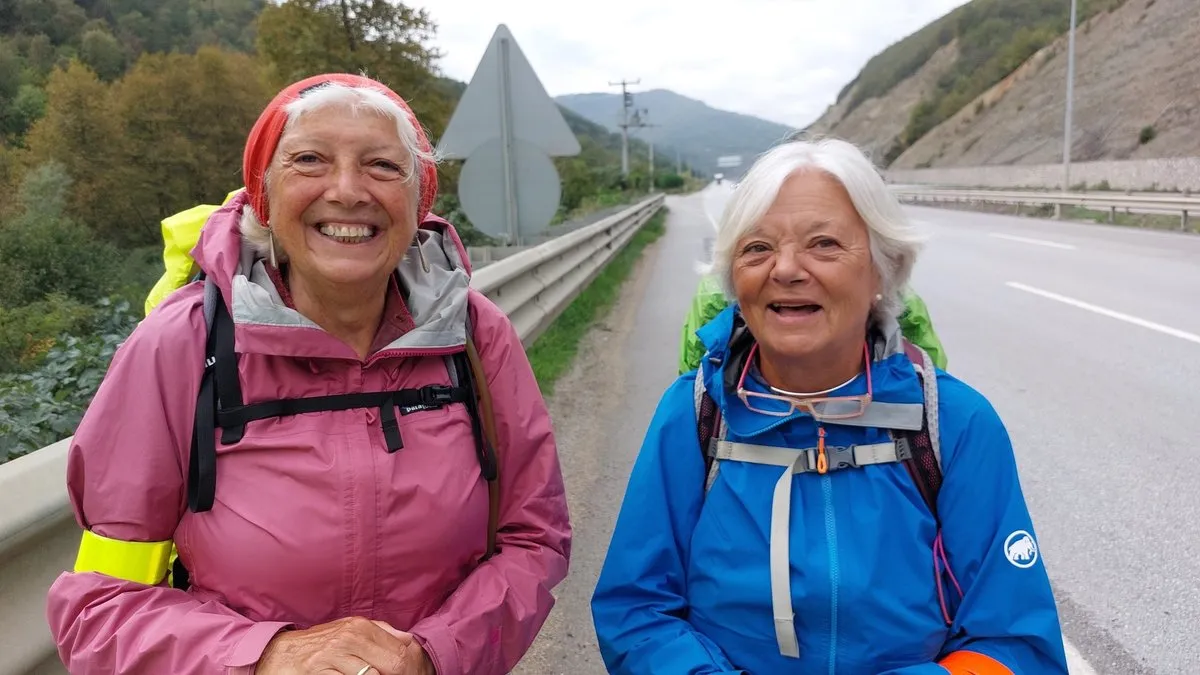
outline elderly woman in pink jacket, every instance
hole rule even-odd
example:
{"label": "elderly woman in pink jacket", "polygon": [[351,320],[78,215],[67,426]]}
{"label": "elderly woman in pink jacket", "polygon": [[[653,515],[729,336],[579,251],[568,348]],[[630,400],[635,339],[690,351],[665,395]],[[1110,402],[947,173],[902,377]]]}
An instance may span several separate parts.
{"label": "elderly woman in pink jacket", "polygon": [[567,573],[571,537],[562,479],[548,413],[518,336],[504,313],[470,286],[468,256],[450,224],[428,213],[437,189],[435,163],[429,143],[404,100],[378,82],[351,75],[322,75],[289,86],[268,105],[248,137],[243,164],[244,189],[209,218],[192,253],[203,278],[180,288],[153,310],[118,352],[71,445],[67,475],[73,511],[84,532],[75,569],[58,577],[49,592],[48,617],[62,660],[72,673],[172,674],[229,673],[340,673],[345,675],[498,674],[510,672],[529,646],[552,608],[551,590]]}

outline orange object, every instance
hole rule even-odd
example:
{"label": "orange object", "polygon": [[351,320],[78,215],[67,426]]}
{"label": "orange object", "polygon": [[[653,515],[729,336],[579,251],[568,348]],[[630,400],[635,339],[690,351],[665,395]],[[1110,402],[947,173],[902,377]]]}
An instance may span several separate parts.
{"label": "orange object", "polygon": [[1014,675],[1009,668],[992,658],[977,652],[961,650],[950,654],[938,663],[954,675]]}
{"label": "orange object", "polygon": [[819,474],[825,474],[828,469],[828,462],[826,454],[825,441],[825,431],[823,427],[818,427],[818,433],[819,437],[818,444],[818,448],[817,470]]}

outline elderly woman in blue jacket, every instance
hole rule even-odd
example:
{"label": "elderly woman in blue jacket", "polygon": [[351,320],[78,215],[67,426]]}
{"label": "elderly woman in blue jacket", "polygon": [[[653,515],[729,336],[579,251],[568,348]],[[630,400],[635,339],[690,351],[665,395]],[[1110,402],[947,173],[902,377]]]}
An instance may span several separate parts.
{"label": "elderly woman in blue jacket", "polygon": [[881,675],[1067,674],[1059,619],[1005,426],[983,395],[933,365],[927,354],[903,338],[896,320],[921,239],[869,160],[855,147],[839,140],[793,140],[760,157],[741,183],[719,226],[712,271],[736,302],[699,331],[707,352],[699,371],[684,374],[664,393],[634,467],[591,608],[604,662],[610,673],[660,675],[715,673]]}

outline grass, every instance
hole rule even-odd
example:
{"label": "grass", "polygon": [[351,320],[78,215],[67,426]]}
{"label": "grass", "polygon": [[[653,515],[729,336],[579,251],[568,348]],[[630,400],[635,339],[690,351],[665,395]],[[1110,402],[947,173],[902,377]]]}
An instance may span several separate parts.
{"label": "grass", "polygon": [[578,351],[580,342],[592,327],[614,304],[619,296],[621,288],[645,248],[665,233],[666,207],[662,207],[630,240],[626,245],[556,319],[531,347],[528,354],[535,376],[544,396],[552,396],[557,379],[569,369]]}
{"label": "grass", "polygon": [[[1112,224],[1121,226],[1162,230],[1180,230],[1181,215],[1123,213],[1118,210]],[[1063,218],[1070,220],[1090,220],[1098,223],[1109,224],[1109,212],[1071,206],[1063,209]],[[1194,218],[1189,220],[1189,229],[1195,229],[1196,225]]]}

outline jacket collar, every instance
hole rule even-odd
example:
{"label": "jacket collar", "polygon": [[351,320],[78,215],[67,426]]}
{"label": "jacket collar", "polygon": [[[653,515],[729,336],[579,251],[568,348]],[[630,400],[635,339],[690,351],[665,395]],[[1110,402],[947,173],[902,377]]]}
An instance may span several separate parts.
{"label": "jacket collar", "polygon": [[[219,287],[235,325],[235,341],[237,352],[312,358],[359,359],[352,349],[290,306],[281,295],[263,261],[241,237],[239,225],[247,200],[243,191],[210,216],[192,253],[198,264]],[[391,341],[377,353],[443,354],[461,350],[465,343],[471,269],[466,250],[450,223],[429,213],[419,227],[417,239],[400,262],[394,275],[413,326]],[[422,253],[430,268],[426,270],[421,263]]]}

